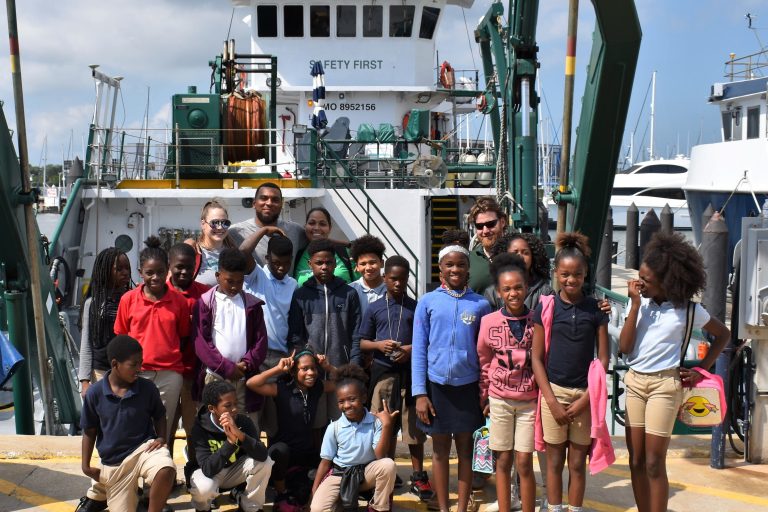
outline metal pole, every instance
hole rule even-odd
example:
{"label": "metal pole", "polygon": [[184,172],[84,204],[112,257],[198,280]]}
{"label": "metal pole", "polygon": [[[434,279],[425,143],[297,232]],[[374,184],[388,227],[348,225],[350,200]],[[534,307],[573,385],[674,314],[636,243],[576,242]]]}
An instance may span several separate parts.
{"label": "metal pole", "polygon": [[175,185],[178,190],[180,187],[180,152],[179,129],[179,125],[177,122],[175,125],[175,140],[176,144],[175,151],[176,155],[175,162]]}
{"label": "metal pole", "polygon": [[640,240],[639,251],[640,261],[644,257],[645,247],[651,239],[653,235],[661,229],[661,223],[653,208],[647,212],[647,213],[640,225]]}
{"label": "metal pole", "polygon": [[661,228],[661,232],[669,234],[673,233],[674,227],[674,214],[670,208],[669,204],[665,204],[661,212],[660,216]]}
{"label": "metal pole", "polygon": [[[568,193],[571,137],[573,110],[574,82],[576,51],[579,0],[569,0],[569,7],[565,72],[563,118],[563,133],[559,179],[559,192],[563,194]],[[567,213],[567,203],[561,200],[558,204],[557,233],[566,231]]]}
{"label": "metal pole", "polygon": [[26,131],[20,56],[15,0],[6,0],[7,20],[9,31],[10,56],[18,139],[19,162],[22,176],[22,195],[28,198],[24,205],[26,234],[30,260],[28,263],[30,272],[34,320],[40,376],[40,392],[44,410],[45,434],[53,434],[53,406],[44,321],[41,279],[41,261],[37,227],[33,209],[33,201],[30,197],[31,190]]}
{"label": "metal pole", "polygon": [[[728,283],[728,228],[720,214],[714,212],[708,224],[703,230],[700,250],[707,275],[707,285],[703,293],[702,302],[711,316],[724,322],[726,313],[726,291]],[[729,428],[727,415],[726,421],[712,429],[710,466],[715,469],[723,469],[725,454],[725,434]],[[716,360],[716,374],[722,378],[725,389],[729,389],[729,374],[728,369],[732,354],[732,345],[729,343]]]}
{"label": "metal pole", "polygon": [[612,209],[608,208],[602,242],[600,246],[596,275],[596,283],[604,288],[611,289],[612,256],[613,242],[613,228]]}
{"label": "metal pole", "polygon": [[639,270],[638,232],[639,210],[633,202],[628,208],[626,214],[625,252],[625,268]]}
{"label": "metal pole", "polygon": [[28,317],[26,308],[27,292],[8,291],[3,295],[8,311],[8,326],[9,338],[24,359],[24,363],[20,366],[12,379],[16,435],[35,435],[32,379],[30,371],[29,346],[27,328]]}
{"label": "metal pole", "polygon": [[654,160],[654,140],[655,118],[655,104],[656,82],[656,71],[654,71],[652,75],[652,89],[651,93],[650,114],[650,139],[649,160]]}

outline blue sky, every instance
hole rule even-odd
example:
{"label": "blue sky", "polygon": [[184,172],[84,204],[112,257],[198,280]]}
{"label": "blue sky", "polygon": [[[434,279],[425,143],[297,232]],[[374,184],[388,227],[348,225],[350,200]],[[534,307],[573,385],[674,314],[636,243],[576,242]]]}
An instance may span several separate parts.
{"label": "blue sky", "polygon": [[[122,126],[140,126],[150,86],[150,123],[160,127],[169,121],[169,98],[194,83],[201,90],[207,89],[209,76],[207,61],[220,52],[221,41],[225,38],[232,10],[227,0],[69,0],[61,3],[48,0],[17,0],[30,155],[32,165],[40,163],[43,138],[48,136],[48,162],[60,162],[73,136],[72,154],[80,155],[93,109],[94,90],[88,64],[100,64],[105,73],[125,76],[117,121]],[[727,2],[712,0],[638,0],[637,8],[644,35],[627,124],[627,133],[638,123],[637,146],[648,125],[648,103],[641,114],[642,102],[653,71],[657,70],[656,133],[657,155],[674,155],[679,140],[680,152],[686,152],[689,144],[715,141],[719,136],[717,109],[705,103],[712,83],[723,80],[724,64],[730,51],[743,56],[759,49],[756,35],[768,44],[768,6],[763,0],[734,0]],[[554,126],[560,126],[567,9],[567,0],[541,0],[537,37],[540,48],[541,78]],[[439,53],[459,69],[473,65],[461,10],[454,7],[442,26],[438,44]],[[578,112],[594,23],[591,1],[581,0],[577,65],[576,108]],[[9,125],[14,126],[13,97],[6,46],[0,61],[0,96]],[[242,51],[248,46],[248,29],[239,20],[247,13],[238,8],[231,32]],[[491,1],[479,0],[465,12],[470,32]],[[754,26],[764,28],[755,32],[748,30],[744,15],[749,12],[756,16]],[[472,40],[476,66],[481,64]],[[0,15],[0,22],[6,24],[4,10]]]}

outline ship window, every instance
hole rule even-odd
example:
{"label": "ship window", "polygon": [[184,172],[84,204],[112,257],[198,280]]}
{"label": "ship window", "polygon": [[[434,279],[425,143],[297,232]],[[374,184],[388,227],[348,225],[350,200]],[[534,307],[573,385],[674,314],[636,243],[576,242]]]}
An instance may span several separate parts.
{"label": "ship window", "polygon": [[759,137],[759,124],[760,106],[748,108],[747,113],[747,139],[755,139]]}
{"label": "ship window", "polygon": [[723,112],[722,115],[723,139],[723,141],[730,141],[732,138],[732,118],[730,112]]}
{"label": "ship window", "polygon": [[363,8],[363,37],[382,37],[383,15],[383,7],[379,5],[365,5]]}
{"label": "ship window", "polygon": [[432,39],[436,27],[440,12],[440,8],[424,7],[422,13],[420,28],[419,33],[419,37],[423,39]]}
{"label": "ship window", "polygon": [[299,5],[286,5],[283,12],[284,22],[284,37],[304,37],[303,6]]}
{"label": "ship window", "polygon": [[278,37],[277,20],[277,6],[271,5],[257,6],[257,33],[259,37]]}
{"label": "ship window", "polygon": [[675,200],[685,200],[685,196],[683,190],[678,188],[672,188],[668,189],[648,189],[636,195],[643,196],[658,197],[666,199]]}
{"label": "ship window", "polygon": [[650,165],[636,172],[636,174],[656,173],[661,174],[671,174],[684,173],[688,170],[682,166],[674,165],[668,165],[661,164],[657,165]]}
{"label": "ship window", "polygon": [[612,195],[625,196],[629,196],[634,195],[643,190],[642,188],[633,188],[625,187],[623,188],[613,188]]}
{"label": "ship window", "polygon": [[337,37],[356,37],[356,6],[345,5],[343,6],[337,6]]}
{"label": "ship window", "polygon": [[400,6],[395,5],[390,6],[389,15],[389,21],[390,25],[389,32],[389,37],[411,37],[415,14],[415,6],[409,5],[402,5]]}
{"label": "ship window", "polygon": [[330,37],[330,6],[311,5],[310,8],[310,37]]}

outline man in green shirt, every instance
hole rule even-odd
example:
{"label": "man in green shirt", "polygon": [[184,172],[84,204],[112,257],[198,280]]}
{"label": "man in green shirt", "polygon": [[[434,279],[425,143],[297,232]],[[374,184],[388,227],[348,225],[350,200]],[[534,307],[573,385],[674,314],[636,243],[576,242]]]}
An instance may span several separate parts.
{"label": "man in green shirt", "polygon": [[507,226],[507,216],[493,197],[489,196],[483,196],[478,198],[470,210],[468,217],[469,224],[474,226],[478,243],[470,252],[470,269],[469,286],[473,290],[481,294],[492,282],[489,269],[489,255],[492,248],[500,237],[505,233]]}

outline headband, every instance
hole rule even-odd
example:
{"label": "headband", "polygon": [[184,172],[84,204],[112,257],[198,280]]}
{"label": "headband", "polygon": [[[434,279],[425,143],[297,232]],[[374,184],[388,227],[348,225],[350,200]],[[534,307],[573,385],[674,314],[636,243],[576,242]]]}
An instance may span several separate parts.
{"label": "headband", "polygon": [[304,349],[295,354],[292,361],[297,362],[301,357],[305,355],[309,355],[313,357],[314,358],[316,358],[316,355],[312,350],[308,349]]}
{"label": "headband", "polygon": [[438,263],[448,254],[454,252],[458,252],[468,257],[469,257],[469,251],[464,247],[460,245],[449,245],[440,250],[438,257]]}

